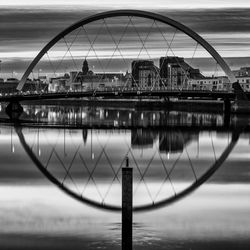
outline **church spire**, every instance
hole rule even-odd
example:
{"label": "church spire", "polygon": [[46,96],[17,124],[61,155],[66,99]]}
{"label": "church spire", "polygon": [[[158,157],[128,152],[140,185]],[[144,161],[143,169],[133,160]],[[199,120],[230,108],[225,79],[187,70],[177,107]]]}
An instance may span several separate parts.
{"label": "church spire", "polygon": [[85,59],[82,66],[82,71],[83,75],[87,75],[87,74],[89,70],[88,61],[87,63],[86,57]]}

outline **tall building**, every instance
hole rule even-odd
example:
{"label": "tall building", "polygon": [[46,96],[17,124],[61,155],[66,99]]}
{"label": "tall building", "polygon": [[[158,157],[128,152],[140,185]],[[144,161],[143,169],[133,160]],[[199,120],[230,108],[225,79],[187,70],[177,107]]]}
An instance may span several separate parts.
{"label": "tall building", "polygon": [[159,85],[159,69],[155,66],[153,61],[145,60],[136,60],[138,61],[133,61],[131,67],[132,65],[132,87],[136,87],[145,88],[157,86]]}
{"label": "tall building", "polygon": [[88,63],[86,59],[85,59],[82,66],[82,71],[83,75],[87,75],[89,71]]}
{"label": "tall building", "polygon": [[183,60],[185,59],[181,57],[161,57],[159,62],[160,70],[160,85],[164,87],[169,87],[174,89],[178,88],[187,87],[188,79],[192,78],[191,79],[201,78],[204,76],[200,73],[199,69],[195,69],[193,68]]}

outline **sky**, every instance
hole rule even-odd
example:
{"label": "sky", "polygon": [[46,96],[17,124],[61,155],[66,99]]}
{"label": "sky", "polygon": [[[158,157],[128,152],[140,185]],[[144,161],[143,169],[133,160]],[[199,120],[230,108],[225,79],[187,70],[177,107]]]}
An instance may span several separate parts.
{"label": "sky", "polygon": [[[92,14],[106,10],[126,8],[152,11],[165,15],[182,23],[195,31],[213,45],[221,55],[228,63],[234,69],[244,66],[250,65],[250,2],[246,0],[232,1],[223,0],[205,1],[191,0],[187,2],[183,0],[170,1],[155,0],[153,5],[150,0],[138,1],[117,1],[113,0],[103,1],[58,0],[44,1],[38,0],[34,1],[22,0],[24,1],[10,0],[11,1],[0,0],[0,49],[1,71],[2,77],[13,76],[20,77],[32,60],[45,45],[49,41],[61,31],[73,23]],[[195,52],[196,62],[194,59],[195,66],[204,65],[203,69],[212,72],[215,66],[204,59],[204,52],[199,49]],[[183,55],[190,59],[195,48],[194,43],[190,48],[186,38],[184,39],[179,38],[181,50],[178,55]],[[80,52],[72,48],[72,54],[77,55],[76,62],[80,65],[85,52]],[[125,71],[128,65],[122,66],[121,60],[114,63],[120,70]],[[96,61],[89,65],[100,71],[102,67]],[[133,49],[124,49],[124,54],[129,55]],[[120,28],[124,28],[124,24],[121,22],[117,24]],[[59,48],[56,53],[64,54]],[[66,60],[70,58],[69,52],[65,58]],[[101,57],[106,50],[99,53]],[[188,56],[183,52],[190,51]],[[48,67],[44,67],[44,71],[48,71]],[[111,65],[109,65],[108,71],[111,71]],[[64,64],[61,68],[67,68]],[[102,45],[106,45],[104,41]]]}
{"label": "sky", "polygon": [[98,8],[106,7],[107,8],[126,7],[130,8],[131,7],[137,7],[142,8],[142,2],[143,4],[143,8],[155,9],[160,8],[174,8],[172,9],[181,8],[185,8],[187,7],[191,9],[200,8],[215,8],[235,7],[233,8],[242,7],[250,7],[250,4],[248,0],[240,0],[236,1],[230,0],[211,0],[207,1],[193,0],[188,1],[182,0],[167,0],[169,1],[162,0],[158,0],[154,1],[154,6],[151,0],[136,1],[130,0],[125,1],[109,0],[100,1],[100,0],[85,1],[79,0],[24,0],[20,2],[19,0],[12,0],[7,2],[2,0],[0,3],[1,6],[51,6],[56,5],[67,6],[94,6]]}

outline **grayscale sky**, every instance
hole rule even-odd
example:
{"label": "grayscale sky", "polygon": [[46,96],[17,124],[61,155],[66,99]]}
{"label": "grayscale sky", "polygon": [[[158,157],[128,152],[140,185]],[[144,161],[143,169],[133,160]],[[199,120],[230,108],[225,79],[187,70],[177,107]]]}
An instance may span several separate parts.
{"label": "grayscale sky", "polygon": [[250,1],[246,0],[240,0],[236,1],[228,0],[212,0],[208,1],[192,0],[188,1],[182,0],[155,0],[153,5],[151,0],[135,1],[101,0],[84,1],[78,0],[22,0],[24,1],[12,0],[8,1],[0,0],[0,59],[2,62],[2,73],[18,72],[18,75],[21,75],[30,62],[44,45],[63,29],[75,22],[94,13],[100,12],[104,10],[119,9],[125,8],[145,10],[161,13],[182,23],[194,30],[210,42],[229,63],[232,68],[250,65]]}

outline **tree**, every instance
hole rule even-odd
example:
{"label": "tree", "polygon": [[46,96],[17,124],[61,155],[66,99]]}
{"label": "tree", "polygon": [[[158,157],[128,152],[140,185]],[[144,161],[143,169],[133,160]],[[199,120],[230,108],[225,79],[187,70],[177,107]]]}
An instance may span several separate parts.
{"label": "tree", "polygon": [[87,74],[89,70],[88,63],[86,59],[85,59],[83,63],[82,70],[83,75],[87,75]]}

